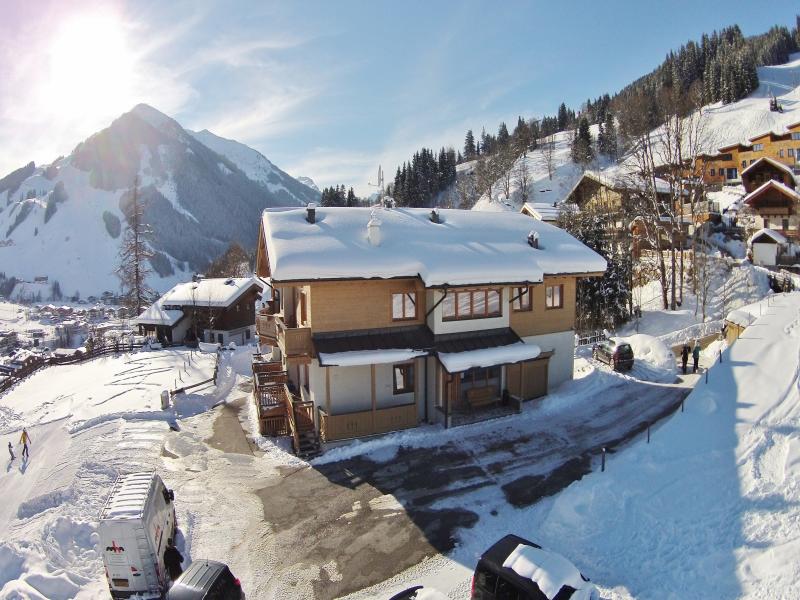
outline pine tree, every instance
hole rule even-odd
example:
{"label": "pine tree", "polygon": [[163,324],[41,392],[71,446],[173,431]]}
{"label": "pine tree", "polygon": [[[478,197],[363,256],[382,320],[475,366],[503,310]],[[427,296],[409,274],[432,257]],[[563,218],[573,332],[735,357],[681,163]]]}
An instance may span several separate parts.
{"label": "pine tree", "polygon": [[357,198],[352,187],[350,187],[347,193],[345,205],[348,207],[355,207],[359,205],[358,199]]}
{"label": "pine tree", "polygon": [[581,117],[572,142],[571,154],[573,162],[584,165],[588,164],[594,157],[594,152],[592,146],[592,140],[587,117]]}
{"label": "pine tree", "polygon": [[562,102],[558,109],[557,120],[557,131],[563,131],[567,128],[568,122],[568,114],[567,109],[565,103]]}
{"label": "pine tree", "polygon": [[145,306],[153,302],[158,295],[147,285],[146,280],[151,271],[148,261],[153,255],[147,244],[147,240],[151,233],[149,226],[144,222],[144,207],[139,197],[138,178],[134,182],[131,200],[126,212],[127,225],[123,236],[119,254],[119,265],[116,271],[121,283],[123,303],[128,307],[140,314]]}
{"label": "pine tree", "polygon": [[474,136],[471,129],[466,132],[464,147],[464,160],[473,160],[476,156],[476,149]]}
{"label": "pine tree", "polygon": [[498,129],[497,139],[497,143],[499,147],[504,148],[508,145],[510,141],[510,136],[506,124],[503,122],[501,122]]}

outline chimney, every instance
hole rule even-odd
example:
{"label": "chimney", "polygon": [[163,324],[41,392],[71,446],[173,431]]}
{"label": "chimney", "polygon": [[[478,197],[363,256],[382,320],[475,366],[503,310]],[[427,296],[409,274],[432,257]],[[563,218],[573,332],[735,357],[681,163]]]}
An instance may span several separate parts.
{"label": "chimney", "polygon": [[316,204],[312,202],[307,205],[307,212],[306,219],[309,223],[314,224],[316,219]]}
{"label": "chimney", "polygon": [[367,225],[367,236],[369,243],[373,246],[379,246],[381,243],[381,222],[375,211],[372,211],[370,219]]}
{"label": "chimney", "polygon": [[532,230],[528,235],[527,241],[530,246],[535,249],[539,249],[539,236],[538,232]]}
{"label": "chimney", "polygon": [[441,223],[440,216],[438,208],[434,208],[431,210],[430,217],[430,221],[437,224]]}

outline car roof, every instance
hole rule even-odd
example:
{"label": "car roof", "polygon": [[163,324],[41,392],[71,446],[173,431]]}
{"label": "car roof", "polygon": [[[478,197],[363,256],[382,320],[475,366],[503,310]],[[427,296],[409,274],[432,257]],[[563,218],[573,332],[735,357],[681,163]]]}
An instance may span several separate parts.
{"label": "car roof", "polygon": [[227,567],[224,563],[205,559],[200,559],[192,562],[175,583],[169,592],[168,596],[169,600],[197,600],[199,592],[203,594],[202,598],[208,590],[210,586]]}
{"label": "car roof", "polygon": [[[509,534],[502,538],[486,551],[481,557],[478,565],[483,565],[513,584],[516,589],[527,592],[532,600],[549,600],[536,581],[519,574],[514,570],[503,566],[507,558],[521,545],[527,546],[541,551],[546,555],[556,558],[559,562],[566,566],[584,581],[588,581],[569,560],[559,554],[544,549],[539,545],[513,534]],[[569,586],[568,581],[563,581],[560,590],[556,595],[557,598],[569,598],[573,593],[565,591],[576,589]],[[561,593],[562,591],[568,595],[565,596]]]}

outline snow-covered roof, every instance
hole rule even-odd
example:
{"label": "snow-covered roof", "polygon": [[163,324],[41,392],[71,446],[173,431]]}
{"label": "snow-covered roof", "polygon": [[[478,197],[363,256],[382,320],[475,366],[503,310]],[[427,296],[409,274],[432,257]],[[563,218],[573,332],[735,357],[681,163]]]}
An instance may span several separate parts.
{"label": "snow-covered roof", "polygon": [[[646,187],[640,174],[633,169],[625,165],[615,165],[599,171],[586,170],[584,176],[597,182],[615,189],[622,190],[631,190],[644,191]],[[670,193],[670,187],[668,182],[663,179],[655,177],[655,184],[657,192],[665,194]],[[577,187],[581,181],[580,179],[569,193],[571,194]]]}
{"label": "snow-covered roof", "polygon": [[557,221],[560,211],[578,211],[577,206],[571,203],[554,203],[532,202],[525,202],[522,208],[522,212],[526,212],[538,220],[549,222]]}
{"label": "snow-covered roof", "polygon": [[253,277],[246,278],[208,278],[193,282],[182,283],[177,285],[163,295],[159,300],[163,306],[183,306],[195,304],[200,307],[229,307],[254,285],[261,287],[259,281]]}
{"label": "snow-covered roof", "polygon": [[556,553],[524,544],[519,544],[505,560],[502,566],[510,569],[522,577],[531,580],[536,583],[542,593],[551,600],[559,593],[563,586],[567,585],[577,590],[587,585],[577,568],[566,558]]}
{"label": "snow-covered roof", "polygon": [[[491,213],[453,209],[439,209],[439,223],[432,222],[428,209],[394,208],[316,208],[315,224],[307,222],[305,209],[280,208],[264,210],[262,225],[271,277],[276,282],[347,279],[380,279],[419,277],[428,287],[502,283],[542,282],[544,274],[596,273],[604,271],[607,265],[602,257],[561,229],[519,213]],[[368,238],[368,224],[374,214],[381,239],[374,245]],[[539,249],[534,249],[527,241],[532,230],[539,235]]]}
{"label": "snow-covered roof", "polygon": [[477,367],[487,367],[504,364],[511,364],[537,358],[541,353],[541,349],[538,345],[519,342],[514,344],[453,353],[437,353],[438,358],[448,373],[456,373]]}
{"label": "snow-covered roof", "polygon": [[154,476],[154,472],[139,472],[123,476],[117,481],[105,506],[101,515],[101,519],[133,519],[139,517],[143,512],[147,501]]}
{"label": "snow-covered roof", "polygon": [[319,353],[319,360],[320,366],[338,366],[343,367],[376,364],[382,364],[397,363],[409,360],[420,356],[424,356],[429,353],[424,350],[402,349],[384,349],[380,350],[349,351],[334,353]]}
{"label": "snow-covered roof", "polygon": [[743,176],[763,163],[768,163],[772,166],[780,170],[785,172],[793,177],[793,171],[787,166],[769,157],[764,156],[758,159],[754,162],[741,171],[741,176]]}
{"label": "snow-covered roof", "polygon": [[775,180],[770,179],[745,196],[742,201],[745,204],[750,204],[751,201],[762,194],[769,188],[773,188],[796,201],[800,201],[800,195],[794,190],[782,183]]}
{"label": "snow-covered roof", "polygon": [[170,327],[174,326],[184,315],[183,311],[178,309],[164,309],[162,303],[161,298],[143,312],[135,321],[137,324],[148,325],[162,325]]}
{"label": "snow-covered roof", "polygon": [[729,322],[737,325],[741,327],[747,327],[755,321],[755,317],[748,312],[741,310],[734,310],[729,312],[725,319],[725,320]]}
{"label": "snow-covered roof", "polygon": [[784,244],[788,243],[787,238],[777,231],[767,228],[762,228],[753,234],[748,240],[748,245],[752,245],[753,241],[764,235],[768,236],[778,244]]}

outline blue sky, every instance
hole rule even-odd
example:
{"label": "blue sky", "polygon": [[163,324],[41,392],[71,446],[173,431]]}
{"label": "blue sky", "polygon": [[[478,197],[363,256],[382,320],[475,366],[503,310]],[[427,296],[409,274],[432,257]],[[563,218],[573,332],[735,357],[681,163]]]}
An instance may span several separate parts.
{"label": "blue sky", "polygon": [[391,177],[397,164],[421,146],[461,145],[466,128],[494,130],[502,119],[512,126],[518,116],[553,114],[561,100],[576,108],[587,98],[614,91],[659,64],[668,50],[705,33],[737,22],[745,34],[761,33],[774,24],[793,25],[796,8],[785,3],[723,2],[431,2],[304,1],[292,2],[33,2],[0,0],[4,14],[0,29],[0,113],[0,172],[5,173],[31,160],[49,162],[139,102],[148,102],[192,129],[206,129],[253,146],[290,174],[311,176],[320,186],[343,182],[366,194],[380,162]]}

